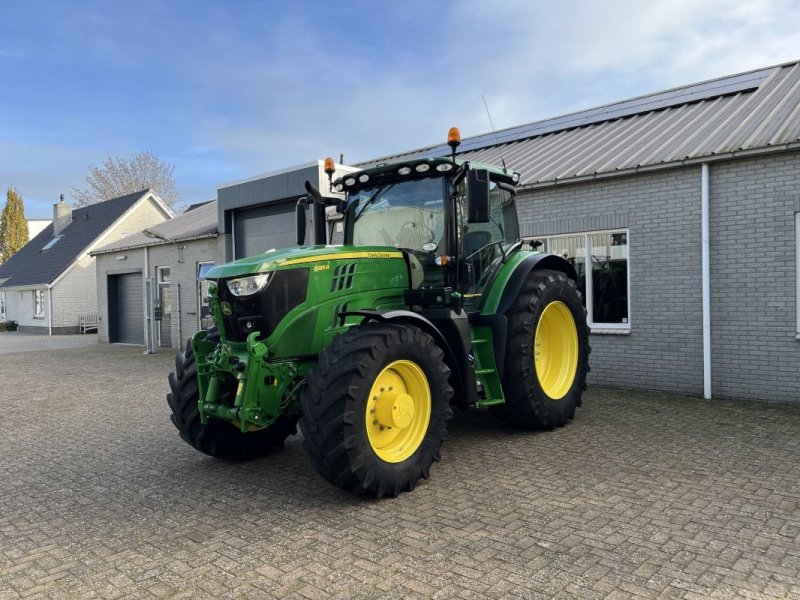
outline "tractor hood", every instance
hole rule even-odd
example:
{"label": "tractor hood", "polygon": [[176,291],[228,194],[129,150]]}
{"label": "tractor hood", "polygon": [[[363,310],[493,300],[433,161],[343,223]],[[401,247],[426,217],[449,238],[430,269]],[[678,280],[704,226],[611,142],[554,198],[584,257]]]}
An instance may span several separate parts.
{"label": "tractor hood", "polygon": [[311,265],[335,260],[370,259],[403,259],[403,253],[395,247],[375,246],[346,246],[306,246],[275,250],[271,250],[262,254],[244,258],[239,260],[214,267],[207,273],[206,278],[213,280],[252,275],[269,271],[293,268],[300,265]]}

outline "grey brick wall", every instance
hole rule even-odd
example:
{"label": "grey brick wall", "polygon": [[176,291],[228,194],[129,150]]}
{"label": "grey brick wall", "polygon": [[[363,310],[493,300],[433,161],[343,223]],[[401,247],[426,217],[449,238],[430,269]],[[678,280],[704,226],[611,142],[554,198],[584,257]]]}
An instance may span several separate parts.
{"label": "grey brick wall", "polygon": [[[700,166],[654,173],[523,192],[519,198],[522,234],[534,236],[619,228],[629,228],[631,328],[629,336],[592,335],[591,383],[702,395],[702,338]],[[800,402],[800,342],[797,336],[797,243],[795,231],[796,212],[800,212],[800,156],[797,152],[757,158],[744,158],[710,164],[710,218],[712,350],[712,395],[717,398],[746,398],[776,402]]]}
{"label": "grey brick wall", "polygon": [[[229,235],[222,235],[218,237],[182,242],[181,259],[174,244],[166,244],[151,246],[149,250],[149,277],[156,278],[156,267],[170,267],[170,276],[172,285],[173,305],[171,320],[171,336],[172,346],[175,350],[184,346],[186,341],[197,329],[198,304],[196,271],[198,262],[214,261],[217,265],[225,262],[226,245],[229,245]],[[97,256],[97,300],[99,320],[98,341],[107,343],[109,339],[108,334],[108,275],[126,272],[144,272],[144,249],[138,248]],[[177,303],[177,286],[180,286],[180,308]],[[117,256],[126,256],[126,260],[117,260]]]}
{"label": "grey brick wall", "polygon": [[795,153],[770,157],[743,159],[712,165],[710,173],[711,225],[712,375],[713,393],[719,397],[744,397],[780,402],[800,402],[800,342],[796,341],[797,307],[795,213],[800,211],[800,154]]}
{"label": "grey brick wall", "polygon": [[592,346],[590,383],[632,388],[644,388],[700,395],[703,389],[702,343],[701,233],[700,170],[699,166],[654,173],[525,191],[518,198],[522,233],[531,236],[623,228],[629,229],[630,283],[630,335],[593,334],[590,341]]}

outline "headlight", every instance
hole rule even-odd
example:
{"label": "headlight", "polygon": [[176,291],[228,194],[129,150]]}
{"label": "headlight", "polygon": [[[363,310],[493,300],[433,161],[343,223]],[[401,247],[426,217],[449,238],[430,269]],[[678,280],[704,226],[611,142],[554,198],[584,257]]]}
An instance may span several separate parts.
{"label": "headlight", "polygon": [[272,273],[265,273],[254,276],[235,279],[227,281],[227,286],[230,292],[235,296],[239,297],[252,295],[262,290],[270,280]]}

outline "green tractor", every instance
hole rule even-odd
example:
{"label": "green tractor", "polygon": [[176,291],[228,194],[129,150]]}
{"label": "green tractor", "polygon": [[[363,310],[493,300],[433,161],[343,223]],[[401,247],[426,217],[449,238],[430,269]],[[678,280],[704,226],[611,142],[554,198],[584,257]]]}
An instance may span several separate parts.
{"label": "green tractor", "polygon": [[[216,327],[194,333],[169,377],[171,418],[184,440],[201,452],[226,460],[256,459],[283,445],[299,423],[307,456],[326,480],[345,490],[380,497],[412,490],[439,458],[453,407],[486,409],[514,427],[550,430],[570,422],[585,390],[589,350],[587,324],[574,268],[560,257],[522,248],[514,196],[520,174],[495,166],[456,160],[458,133],[454,127],[449,138],[453,157],[427,158],[379,166],[350,174],[330,184],[346,198],[324,197],[307,182],[308,196],[297,203],[298,247],[268,252],[215,267],[209,273],[209,302]],[[328,245],[326,207],[334,207],[343,220],[343,245]],[[313,245],[305,245],[306,210],[313,210]],[[326,159],[325,171],[332,180],[333,160]]]}

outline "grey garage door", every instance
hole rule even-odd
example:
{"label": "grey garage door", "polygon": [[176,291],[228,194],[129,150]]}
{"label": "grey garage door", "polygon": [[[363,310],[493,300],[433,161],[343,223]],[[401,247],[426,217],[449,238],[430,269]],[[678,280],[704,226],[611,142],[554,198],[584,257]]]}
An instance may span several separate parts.
{"label": "grey garage door", "polygon": [[109,276],[109,341],[113,343],[126,343],[144,345],[143,316],[143,287],[141,274],[135,273]]}
{"label": "grey garage door", "polygon": [[[262,206],[235,211],[234,219],[235,257],[241,258],[262,253],[274,248],[286,248],[296,245],[295,224],[295,202],[285,203]],[[307,237],[311,236],[311,228],[307,225]]]}

